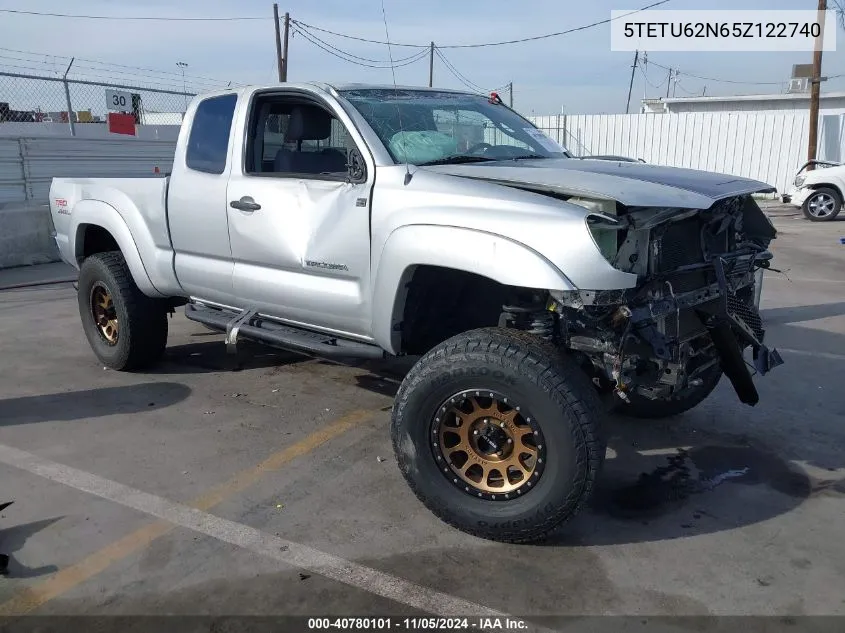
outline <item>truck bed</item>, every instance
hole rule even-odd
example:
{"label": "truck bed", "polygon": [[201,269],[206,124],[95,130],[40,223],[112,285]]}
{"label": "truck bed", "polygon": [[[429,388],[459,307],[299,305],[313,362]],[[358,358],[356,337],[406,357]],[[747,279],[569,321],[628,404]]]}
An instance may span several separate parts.
{"label": "truck bed", "polygon": [[[56,234],[55,238],[61,259],[78,269],[84,252],[85,225],[90,223],[107,229],[122,230],[124,239],[131,239],[143,255],[143,266],[152,285],[163,294],[171,292],[178,286],[173,269],[173,253],[168,229],[167,210],[168,176],[137,178],[54,178],[50,192],[51,215]],[[114,235],[120,242],[121,236]]]}

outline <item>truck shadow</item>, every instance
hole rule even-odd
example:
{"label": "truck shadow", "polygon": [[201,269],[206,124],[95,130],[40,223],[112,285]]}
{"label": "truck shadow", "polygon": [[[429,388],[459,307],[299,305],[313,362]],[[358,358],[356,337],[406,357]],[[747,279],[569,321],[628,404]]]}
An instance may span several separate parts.
{"label": "truck shadow", "polygon": [[[163,361],[157,366],[146,373],[160,375],[176,375],[236,371],[283,366],[310,360],[310,358],[293,352],[272,348],[245,340],[239,341],[237,354],[229,354],[220,334],[215,332],[208,332],[208,336],[216,336],[215,340],[208,340],[180,345],[168,346]],[[204,332],[199,335],[205,337]]]}
{"label": "truck shadow", "polygon": [[169,407],[186,399],[192,390],[184,384],[167,382],[150,382],[143,384],[76,391],[4,399],[0,400],[0,427],[52,421],[72,421],[118,414],[132,414]]}
{"label": "truck shadow", "polygon": [[[29,538],[52,525],[64,517],[56,517],[23,524],[13,525],[0,530],[0,552],[10,557],[8,568],[8,577],[13,578],[32,578],[58,572],[58,567],[54,565],[46,565],[38,567],[28,567],[19,562],[15,557],[15,553],[21,550]],[[12,509],[5,512],[12,513]]]}

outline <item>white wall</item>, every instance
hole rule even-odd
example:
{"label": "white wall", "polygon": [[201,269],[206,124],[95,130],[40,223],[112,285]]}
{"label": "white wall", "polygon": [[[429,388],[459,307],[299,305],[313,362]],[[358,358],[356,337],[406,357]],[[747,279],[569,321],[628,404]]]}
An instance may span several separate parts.
{"label": "white wall", "polygon": [[4,204],[17,203],[28,203],[43,204],[48,202],[49,187],[53,177],[155,177],[155,167],[163,174],[171,170],[176,141],[144,140],[132,137],[111,138],[94,139],[62,137],[0,138],[0,209]]}
{"label": "white wall", "polygon": [[[575,154],[581,156],[608,154],[642,158],[648,163],[697,169],[725,173],[757,179],[777,187],[780,193],[787,190],[799,166],[807,159],[809,114],[803,112],[775,114],[743,113],[710,113],[599,115],[559,115],[532,117],[532,121]],[[845,161],[845,114],[821,117],[818,158],[840,162]]]}
{"label": "white wall", "polygon": [[[180,127],[178,123],[170,124],[167,119],[163,121],[153,121],[154,125],[136,125],[136,136],[119,135],[109,133],[107,124],[85,123],[79,123],[75,124],[76,137],[82,139],[88,138],[130,140],[165,140],[175,142],[178,137]],[[0,122],[0,138],[35,137],[52,137],[71,138],[69,123],[38,123]]]}

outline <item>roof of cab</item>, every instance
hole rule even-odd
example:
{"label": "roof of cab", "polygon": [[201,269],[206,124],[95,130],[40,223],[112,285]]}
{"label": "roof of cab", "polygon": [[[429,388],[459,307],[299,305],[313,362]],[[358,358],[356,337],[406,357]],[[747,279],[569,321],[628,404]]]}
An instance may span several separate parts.
{"label": "roof of cab", "polygon": [[474,93],[464,90],[418,86],[414,86],[386,84],[342,83],[332,84],[324,82],[288,82],[286,83],[245,85],[209,91],[202,94],[203,98],[228,94],[247,94],[259,90],[271,90],[275,88],[282,88],[306,90],[320,90],[330,93],[334,91],[339,92],[350,90],[410,90],[422,92],[445,93],[471,95],[478,96],[482,93]]}

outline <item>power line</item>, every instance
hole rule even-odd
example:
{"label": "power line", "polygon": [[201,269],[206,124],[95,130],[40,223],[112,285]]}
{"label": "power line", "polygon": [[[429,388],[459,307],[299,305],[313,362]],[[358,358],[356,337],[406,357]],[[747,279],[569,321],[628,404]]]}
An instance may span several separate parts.
{"label": "power line", "polygon": [[[334,46],[314,34],[309,32],[308,35],[325,46],[341,54],[351,58],[367,62],[390,65],[392,61],[386,60],[372,59],[355,55],[349,52]],[[426,51],[422,51],[406,57],[393,60],[393,64],[404,62],[416,57]],[[301,27],[298,27],[300,32],[306,30]]]}
{"label": "power line", "polygon": [[[301,28],[313,30],[348,39],[362,42],[383,45],[387,45],[387,41],[369,39],[336,32],[299,21],[291,18],[291,22]],[[403,43],[390,42],[391,46],[405,47],[425,49],[429,49],[430,44],[422,45]]]}
{"label": "power line", "polygon": [[647,84],[656,89],[660,88],[665,82],[665,80],[660,82],[659,84],[655,84],[649,80],[645,64],[643,62],[639,62],[638,65],[640,69]]}
{"label": "power line", "polygon": [[688,90],[678,81],[676,79],[675,86],[688,95],[693,96],[701,96],[696,92]]}
{"label": "power line", "polygon": [[487,91],[464,76],[445,56],[446,55],[439,50],[439,47],[435,47],[435,52],[451,73],[466,87],[475,92],[486,93]]}
{"label": "power line", "polygon": [[[364,67],[380,69],[391,69],[390,62],[375,64],[367,63],[354,56],[350,57],[344,52],[339,49],[333,49],[323,44],[304,31],[294,27],[294,32],[300,34],[311,43],[326,52],[338,58],[353,64]],[[403,62],[394,64],[394,67],[402,67],[416,62],[424,58],[426,54],[425,50],[409,58],[405,58]]]}
{"label": "power line", "polygon": [[114,16],[53,13],[11,9],[0,9],[0,13],[4,13],[45,17],[54,17],[74,19],[105,20],[132,21],[183,21],[198,22],[205,21],[214,22],[237,21],[262,20],[271,20],[271,17],[257,16],[210,17],[175,17],[153,16]]}
{"label": "power line", "polygon": [[[673,69],[676,75],[683,75],[705,81],[749,85],[781,85],[785,82],[762,82],[742,80],[718,79],[720,78],[707,77],[683,71],[677,69]],[[650,64],[668,71],[671,68],[652,61],[649,61]]]}
{"label": "power line", "polygon": [[[561,31],[522,38],[491,42],[468,44],[456,44],[437,46],[441,49],[472,48],[498,46],[521,43],[546,39],[588,29],[608,23],[667,3],[672,0],[659,0],[641,8],[613,18],[609,18]],[[368,43],[386,45],[388,42],[358,37],[333,31],[298,21],[291,20],[302,26],[340,37]],[[422,44],[400,43],[391,42],[391,45],[416,48],[428,48],[431,44]]]}
{"label": "power line", "polygon": [[349,58],[325,46],[311,37],[310,35],[303,30],[295,28],[294,32],[298,33],[304,37],[314,45],[326,52],[338,58],[353,64],[364,67],[380,69],[388,69],[410,65],[426,57],[427,51],[422,51],[416,55],[406,59],[403,63],[399,63],[392,65],[377,65],[368,63],[354,59]]}
{"label": "power line", "polygon": [[584,25],[557,32],[523,38],[494,42],[445,46],[441,48],[471,48],[486,47],[506,45],[546,39],[585,30],[611,22],[670,2],[672,0],[660,0],[640,8],[614,18],[609,18]]}

